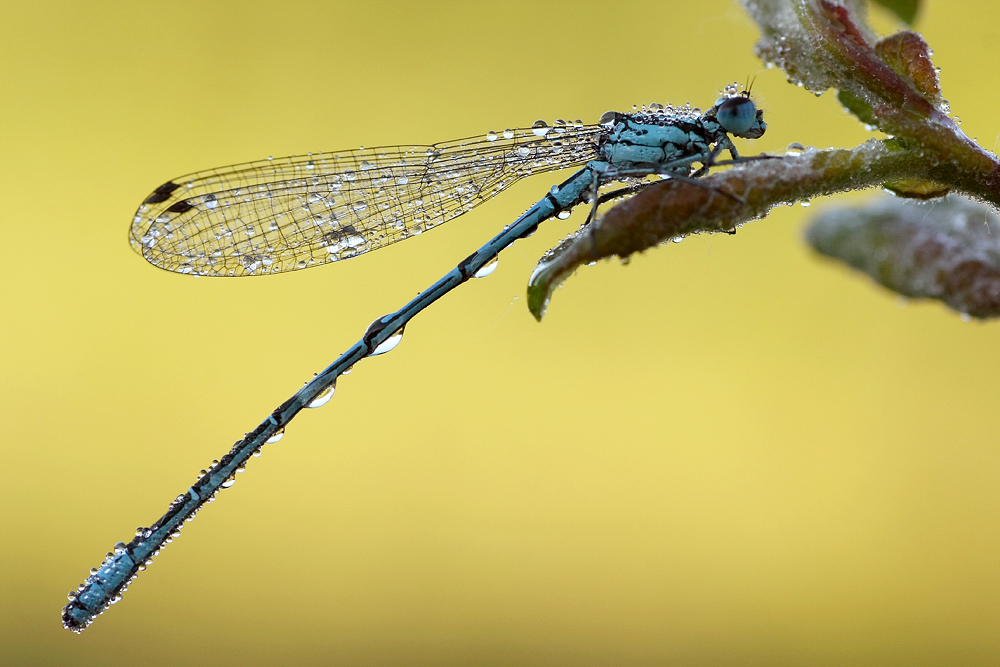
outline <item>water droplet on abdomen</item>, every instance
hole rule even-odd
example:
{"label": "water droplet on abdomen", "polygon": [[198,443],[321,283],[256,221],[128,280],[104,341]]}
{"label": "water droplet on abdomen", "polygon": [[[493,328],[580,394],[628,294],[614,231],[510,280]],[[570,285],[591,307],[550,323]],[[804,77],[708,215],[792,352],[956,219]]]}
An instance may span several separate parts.
{"label": "water droplet on abdomen", "polygon": [[377,356],[393,350],[398,345],[401,340],[404,332],[400,330],[378,345],[368,356]]}
{"label": "water droplet on abdomen", "polygon": [[335,391],[335,383],[317,395],[306,407],[311,408],[317,408],[326,404],[332,397]]}
{"label": "water droplet on abdomen", "polygon": [[488,276],[494,272],[498,265],[498,255],[484,265],[473,274],[473,278],[482,278]]}

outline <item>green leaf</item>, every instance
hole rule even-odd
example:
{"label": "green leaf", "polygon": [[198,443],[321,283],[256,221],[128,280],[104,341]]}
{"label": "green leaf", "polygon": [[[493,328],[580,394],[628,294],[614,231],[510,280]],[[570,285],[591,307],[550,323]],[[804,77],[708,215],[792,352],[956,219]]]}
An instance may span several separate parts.
{"label": "green leaf", "polygon": [[879,124],[871,106],[862,98],[850,92],[841,89],[837,94],[838,101],[849,111],[857,117],[864,124],[875,127]]}
{"label": "green leaf", "polygon": [[897,15],[900,19],[908,25],[913,25],[914,21],[919,10],[920,0],[873,0],[878,4]]}

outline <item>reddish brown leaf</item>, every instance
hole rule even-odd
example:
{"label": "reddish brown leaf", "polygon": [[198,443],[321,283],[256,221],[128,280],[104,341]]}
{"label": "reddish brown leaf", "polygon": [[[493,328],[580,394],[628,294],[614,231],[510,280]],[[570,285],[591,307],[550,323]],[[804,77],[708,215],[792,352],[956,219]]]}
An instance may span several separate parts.
{"label": "reddish brown leaf", "polygon": [[915,88],[936,104],[940,101],[940,91],[937,73],[931,60],[929,47],[919,34],[907,30],[883,39],[876,45],[875,50],[878,56],[897,73],[907,78]]}

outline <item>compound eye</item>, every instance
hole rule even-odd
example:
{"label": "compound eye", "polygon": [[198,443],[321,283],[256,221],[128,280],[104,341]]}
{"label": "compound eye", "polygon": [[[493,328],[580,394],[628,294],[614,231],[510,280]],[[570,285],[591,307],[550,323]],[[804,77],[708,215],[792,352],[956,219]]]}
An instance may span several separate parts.
{"label": "compound eye", "polygon": [[718,121],[727,132],[738,135],[745,133],[752,127],[756,116],[756,106],[749,98],[741,96],[728,98],[719,105],[716,115]]}

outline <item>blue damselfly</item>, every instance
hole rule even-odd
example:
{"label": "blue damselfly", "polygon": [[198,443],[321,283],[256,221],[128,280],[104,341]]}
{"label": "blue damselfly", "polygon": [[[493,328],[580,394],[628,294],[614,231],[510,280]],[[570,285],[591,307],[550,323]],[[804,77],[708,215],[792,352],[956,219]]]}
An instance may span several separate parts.
{"label": "blue damselfly", "polygon": [[[424,146],[385,147],[264,160],[190,174],[160,185],[138,208],[130,228],[130,244],[150,262],[166,270],[201,276],[265,275],[302,269],[351,258],[427,231],[476,207],[529,175],[575,167],[580,169],[544,195],[534,206],[401,309],[373,321],[359,341],[278,408],[174,500],[165,515],[148,528],[138,528],[132,542],[119,544],[77,590],[71,592],[62,616],[65,628],[80,632],[121,596],[130,582],[220,488],[228,488],[253,454],[282,437],[285,427],[303,408],[320,406],[331,398],[337,378],[363,359],[392,349],[412,317],[461,283],[490,273],[501,251],[551,217],[566,217],[574,206],[591,202],[591,218],[599,202],[637,191],[650,175],[695,182],[728,150],[733,161],[741,159],[728,134],[754,139],[766,131],[762,112],[734,84],[709,110],[655,105],[628,113],[608,112],[594,125],[557,120],[551,126],[539,120],[530,128],[491,132],[479,137]],[[599,189],[615,181],[626,186],[601,196]]]}

